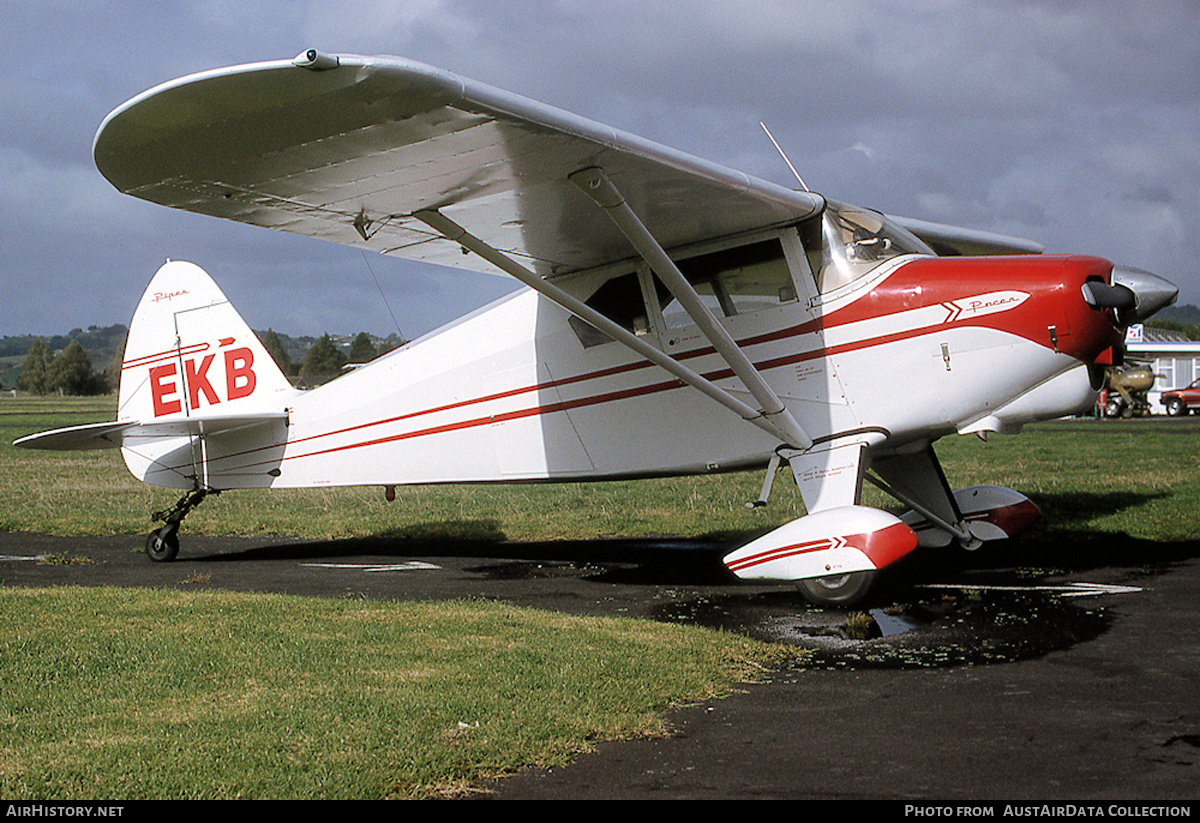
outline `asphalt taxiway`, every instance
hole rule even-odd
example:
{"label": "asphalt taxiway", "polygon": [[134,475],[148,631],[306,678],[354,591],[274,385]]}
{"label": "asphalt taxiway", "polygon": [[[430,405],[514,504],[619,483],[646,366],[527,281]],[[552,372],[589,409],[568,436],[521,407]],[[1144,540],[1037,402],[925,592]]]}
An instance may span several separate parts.
{"label": "asphalt taxiway", "polygon": [[74,538],[0,533],[0,584],[12,586],[93,585],[214,588],[316,596],[406,599],[491,598],[540,609],[702,623],[811,649],[805,660],[729,697],[672,713],[673,735],[662,739],[602,744],[566,768],[525,773],[480,787],[479,797],[502,799],[794,799],[1190,801],[1200,793],[1200,540],[1165,544],[1113,538],[1024,543],[1007,551],[955,559],[933,556],[898,569],[864,610],[874,618],[865,637],[847,625],[844,613],[808,609],[788,586],[748,584],[731,579],[718,560],[728,546],[694,541],[622,540],[534,544],[373,539],[315,542],[276,538],[211,538],[187,535],[178,561],[154,564],[139,552],[140,536]]}

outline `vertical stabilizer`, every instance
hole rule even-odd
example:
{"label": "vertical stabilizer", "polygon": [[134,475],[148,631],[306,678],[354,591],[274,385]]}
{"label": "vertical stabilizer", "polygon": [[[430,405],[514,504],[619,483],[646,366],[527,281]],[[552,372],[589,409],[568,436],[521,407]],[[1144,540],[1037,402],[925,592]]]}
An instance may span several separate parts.
{"label": "vertical stabilizer", "polygon": [[144,294],[133,317],[126,346],[120,384],[118,420],[146,423],[183,418],[226,417],[280,409],[295,392],[268,352],[206,272],[192,263],[170,260],[159,269]]}

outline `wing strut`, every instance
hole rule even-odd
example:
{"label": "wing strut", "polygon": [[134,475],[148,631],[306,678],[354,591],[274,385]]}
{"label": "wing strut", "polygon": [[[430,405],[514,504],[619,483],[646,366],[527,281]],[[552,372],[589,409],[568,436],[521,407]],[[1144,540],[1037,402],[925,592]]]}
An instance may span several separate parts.
{"label": "wing strut", "polygon": [[506,255],[467,232],[464,228],[435,210],[417,211],[413,216],[463,248],[476,254],[540,293],[555,303],[667,371],[684,383],[695,388],[745,419],[787,444],[794,439],[778,426],[777,422],[685,366],[581,301],[543,279]]}
{"label": "wing strut", "polygon": [[703,302],[692,286],[638,217],[602,169],[594,167],[581,170],[569,175],[569,179],[602,208],[643,258],[655,271],[721,356],[745,385],[760,406],[762,415],[784,433],[784,443],[802,450],[810,448],[813,442],[726,330]]}

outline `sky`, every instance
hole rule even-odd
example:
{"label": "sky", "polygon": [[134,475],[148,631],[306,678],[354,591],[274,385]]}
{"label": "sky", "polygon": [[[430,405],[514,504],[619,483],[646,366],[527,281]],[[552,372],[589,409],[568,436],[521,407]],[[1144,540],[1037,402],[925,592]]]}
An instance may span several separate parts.
{"label": "sky", "polygon": [[1156,273],[1180,286],[1180,303],[1200,304],[1200,36],[1200,4],[1192,0],[970,0],[796,0],[637,2],[618,0],[506,0],[171,1],[0,0],[4,67],[0,78],[0,335],[61,333],[76,327],[127,323],[154,270],[167,258],[195,261],[212,275],[252,327],[297,335],[366,332],[416,337],[512,290],[508,278],[433,268],[309,239],[168,209],[118,193],[97,171],[90,155],[94,133],[107,113],[143,90],[186,74],[240,63],[291,58],[311,46],[330,53],[389,54],[411,58],[552,105],[782,185],[797,185],[758,123],[766,123],[812,191],[893,214],[1031,238],[1053,253],[1091,254]]}

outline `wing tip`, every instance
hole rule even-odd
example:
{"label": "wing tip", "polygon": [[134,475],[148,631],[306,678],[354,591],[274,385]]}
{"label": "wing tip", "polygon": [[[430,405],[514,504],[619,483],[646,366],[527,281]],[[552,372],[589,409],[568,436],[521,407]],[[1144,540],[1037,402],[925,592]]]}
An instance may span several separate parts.
{"label": "wing tip", "polygon": [[941,256],[954,255],[973,256],[977,255],[1024,254],[1041,254],[1045,252],[1045,246],[1031,240],[987,231],[965,228],[916,219],[889,215],[890,219],[922,240]]}

